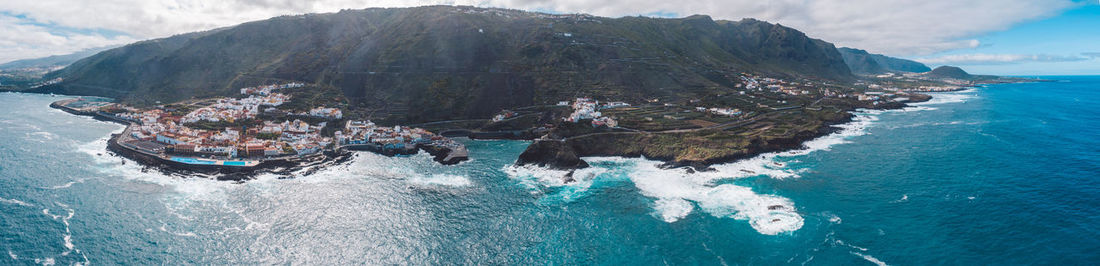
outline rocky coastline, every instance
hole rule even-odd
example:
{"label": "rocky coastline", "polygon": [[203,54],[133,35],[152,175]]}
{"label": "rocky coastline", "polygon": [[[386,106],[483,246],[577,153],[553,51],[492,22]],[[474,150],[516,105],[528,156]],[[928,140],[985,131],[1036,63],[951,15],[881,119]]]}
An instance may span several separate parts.
{"label": "rocky coastline", "polygon": [[[262,159],[259,164],[251,166],[234,166],[191,164],[175,161],[153,154],[142,152],[120,144],[119,140],[124,134],[112,134],[108,141],[107,150],[111,153],[170,174],[179,174],[186,176],[197,173],[211,175],[220,180],[240,181],[250,179],[260,173],[289,173],[309,166],[342,162],[350,158],[350,153],[333,150],[308,156]],[[74,115],[87,116],[97,120],[116,123],[130,127],[132,122],[98,112],[83,111],[68,107],[63,104],[66,100],[52,102],[49,107],[61,110]]]}
{"label": "rocky coastline", "polygon": [[841,129],[835,125],[850,123],[854,116],[851,112],[861,108],[882,110],[897,109],[909,107],[908,103],[924,102],[932,98],[927,95],[921,95],[903,103],[894,103],[875,106],[855,106],[836,117],[822,120],[820,126],[813,129],[800,131],[794,134],[747,140],[737,151],[713,156],[701,156],[691,159],[678,158],[678,154],[668,152],[659,148],[654,148],[652,143],[674,138],[675,145],[705,145],[679,139],[678,133],[614,132],[561,138],[548,135],[533,141],[517,160],[515,165],[519,166],[530,165],[560,170],[572,170],[589,167],[581,157],[597,156],[642,157],[654,160],[663,161],[662,168],[687,168],[691,171],[712,171],[711,165],[727,163],[754,157],[764,153],[788,151],[803,148],[805,142],[834,133]]}
{"label": "rocky coastline", "polygon": [[330,152],[308,156],[292,158],[265,159],[255,166],[229,166],[194,164],[182,163],[132,149],[118,143],[118,139],[121,134],[112,134],[107,147],[108,151],[120,156],[127,158],[146,166],[151,167],[166,173],[188,176],[197,173],[213,176],[218,180],[241,181],[251,179],[256,175],[262,173],[282,173],[287,174],[311,165],[315,165],[345,161],[349,157],[350,153],[334,153]]}
{"label": "rocky coastline", "polygon": [[386,156],[413,155],[423,151],[432,156],[434,161],[444,165],[452,165],[469,160],[467,150],[460,146],[455,148],[444,146],[425,144],[418,144],[414,146],[401,149],[384,149],[381,145],[373,144],[367,144],[345,145],[337,148],[338,153],[344,153],[347,151],[367,151]]}

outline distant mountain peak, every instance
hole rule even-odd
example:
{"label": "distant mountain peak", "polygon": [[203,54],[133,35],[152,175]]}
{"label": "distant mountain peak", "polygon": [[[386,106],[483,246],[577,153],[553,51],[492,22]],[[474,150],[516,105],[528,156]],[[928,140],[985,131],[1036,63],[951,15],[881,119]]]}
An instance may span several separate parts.
{"label": "distant mountain peak", "polygon": [[862,74],[908,73],[922,73],[932,70],[927,66],[918,62],[910,60],[891,57],[879,54],[872,54],[864,50],[846,47],[842,47],[837,49],[844,58],[845,63],[847,64],[853,73]]}
{"label": "distant mountain peak", "polygon": [[924,74],[931,77],[942,78],[950,78],[955,79],[968,80],[974,77],[962,69],[958,67],[952,66],[940,66]]}
{"label": "distant mountain peak", "polygon": [[69,54],[59,55],[54,55],[45,57],[28,59],[22,59],[0,64],[0,70],[26,68],[42,68],[61,67],[66,66],[78,60],[95,54],[102,51],[117,47],[117,46],[110,46],[91,48]]}

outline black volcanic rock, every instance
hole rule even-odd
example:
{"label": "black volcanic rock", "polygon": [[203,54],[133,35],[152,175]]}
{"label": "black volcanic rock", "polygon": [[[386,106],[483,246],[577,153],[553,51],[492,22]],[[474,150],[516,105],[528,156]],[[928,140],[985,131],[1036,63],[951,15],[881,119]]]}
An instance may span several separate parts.
{"label": "black volcanic rock", "polygon": [[930,77],[939,78],[948,78],[957,79],[968,80],[974,77],[962,69],[958,67],[950,66],[940,66],[926,73],[925,75]]}
{"label": "black volcanic rock", "polygon": [[141,106],[191,99],[238,94],[236,88],[274,82],[302,81],[319,90],[334,91],[346,100],[348,110],[390,118],[394,122],[417,122],[488,117],[502,109],[552,103],[580,95],[636,101],[643,99],[689,99],[708,88],[733,87],[740,72],[755,72],[777,77],[801,77],[824,80],[850,80],[854,78],[833,44],[811,38],[794,29],[757,20],[723,21],[700,15],[677,19],[635,17],[607,18],[580,14],[558,15],[511,10],[445,6],[409,8],[377,8],[295,16],[283,16],[220,29],[134,43],[83,59],[64,69],[48,74],[46,78],[63,77],[64,82],[40,88],[38,92],[104,96],[118,98],[124,103]]}
{"label": "black volcanic rock", "polygon": [[589,166],[586,161],[581,160],[574,150],[564,141],[548,139],[540,139],[533,142],[519,157],[514,165],[536,165],[542,167],[547,167],[557,169],[575,169],[584,168]]}
{"label": "black volcanic rock", "polygon": [[915,61],[891,57],[879,54],[871,54],[864,50],[842,47],[837,50],[842,55],[845,62],[849,67],[853,73],[862,74],[878,74],[904,72],[915,73],[922,73],[932,70],[928,66]]}

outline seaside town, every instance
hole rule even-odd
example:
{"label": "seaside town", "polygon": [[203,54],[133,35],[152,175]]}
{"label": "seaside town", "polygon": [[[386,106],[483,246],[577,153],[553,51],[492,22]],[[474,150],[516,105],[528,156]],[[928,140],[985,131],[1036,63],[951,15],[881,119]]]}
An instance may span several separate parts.
{"label": "seaside town", "polygon": [[[353,150],[369,150],[389,155],[415,153],[420,149],[430,146],[431,151],[446,150],[462,150],[464,160],[465,150],[462,144],[423,129],[397,125],[382,127],[368,121],[345,121],[342,127],[327,136],[321,133],[332,122],[341,120],[344,116],[339,108],[315,107],[305,112],[284,112],[277,108],[290,100],[290,96],[277,91],[304,87],[303,83],[288,83],[279,85],[267,85],[239,89],[243,98],[217,98],[209,105],[196,108],[182,115],[172,108],[161,106],[157,108],[143,109],[88,99],[80,98],[54,103],[64,110],[130,124],[114,141],[123,148],[172,163],[205,166],[254,167],[268,160],[290,160],[320,157],[324,151],[342,151],[344,146],[362,147],[369,144],[373,148]],[[281,113],[291,116],[309,117],[326,121],[311,124],[300,119],[273,121],[258,119],[263,113]]]}

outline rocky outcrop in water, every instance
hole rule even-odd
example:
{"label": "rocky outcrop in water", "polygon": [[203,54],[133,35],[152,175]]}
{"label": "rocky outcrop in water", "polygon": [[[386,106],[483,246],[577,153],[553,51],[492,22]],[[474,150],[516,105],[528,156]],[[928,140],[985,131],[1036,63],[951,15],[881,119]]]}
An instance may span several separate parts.
{"label": "rocky outcrop in water", "polygon": [[527,165],[534,165],[556,169],[576,169],[588,167],[588,163],[581,159],[571,146],[567,145],[565,141],[553,139],[540,139],[535,141],[520,155],[515,164],[520,166]]}

